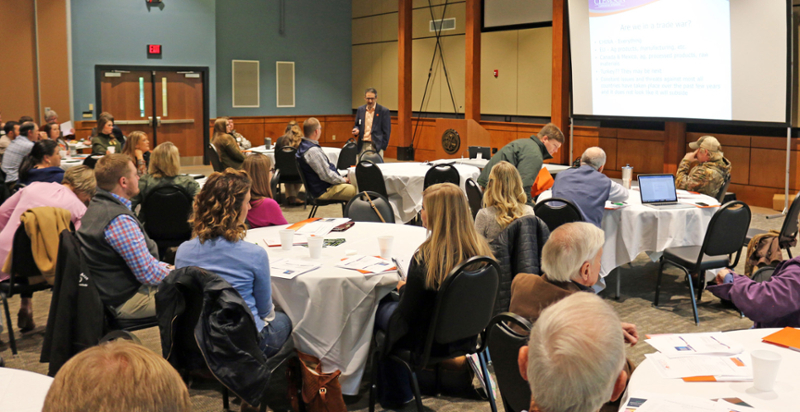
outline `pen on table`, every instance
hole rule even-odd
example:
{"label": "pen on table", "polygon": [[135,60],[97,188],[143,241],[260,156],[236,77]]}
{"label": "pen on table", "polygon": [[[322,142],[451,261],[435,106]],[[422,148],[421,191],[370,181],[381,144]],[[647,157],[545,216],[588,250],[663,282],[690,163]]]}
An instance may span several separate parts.
{"label": "pen on table", "polygon": [[679,337],[679,339],[683,341],[686,345],[686,347],[695,352],[697,351],[689,344],[688,343],[683,337]]}
{"label": "pen on table", "polygon": [[711,340],[712,339],[721,345],[725,346],[726,348],[730,349],[732,348],[728,345],[720,341],[716,338],[714,336],[710,336]]}

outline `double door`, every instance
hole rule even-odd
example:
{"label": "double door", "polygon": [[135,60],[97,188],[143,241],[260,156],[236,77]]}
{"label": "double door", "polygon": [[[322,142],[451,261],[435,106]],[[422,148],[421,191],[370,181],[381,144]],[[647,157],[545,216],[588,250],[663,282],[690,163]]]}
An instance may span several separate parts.
{"label": "double door", "polygon": [[134,131],[143,131],[149,136],[152,150],[157,144],[169,141],[176,145],[180,152],[183,164],[198,164],[202,162],[204,143],[207,139],[207,106],[204,79],[205,73],[199,71],[171,69],[161,69],[157,70],[104,67],[98,70],[99,84],[99,103],[98,112],[109,112],[114,116],[116,125],[127,135]]}

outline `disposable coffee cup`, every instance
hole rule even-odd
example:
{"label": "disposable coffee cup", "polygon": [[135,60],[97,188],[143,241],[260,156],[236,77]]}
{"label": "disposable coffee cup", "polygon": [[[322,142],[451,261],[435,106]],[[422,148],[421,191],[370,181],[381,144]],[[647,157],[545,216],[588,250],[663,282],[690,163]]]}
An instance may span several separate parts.
{"label": "disposable coffee cup", "polygon": [[263,139],[265,140],[264,141],[265,149],[268,150],[271,148],[272,143],[272,139],[268,137]]}
{"label": "disposable coffee cup", "polygon": [[283,250],[291,250],[293,246],[294,241],[294,237],[295,231],[290,229],[283,229],[279,230],[281,245]]}
{"label": "disposable coffee cup", "polygon": [[756,350],[751,352],[753,375],[753,380],[755,389],[760,391],[767,392],[772,391],[778,372],[781,359],[780,355],[774,352],[765,350]]}
{"label": "disposable coffee cup", "polygon": [[312,235],[307,238],[309,252],[312,259],[317,259],[321,258],[323,245],[324,241],[324,237]]}
{"label": "disposable coffee cup", "polygon": [[59,153],[62,159],[68,159],[69,157],[69,152],[66,150],[60,150]]}
{"label": "disposable coffee cup", "polygon": [[378,241],[380,252],[380,256],[385,259],[389,259],[393,256],[391,254],[393,243],[393,236],[379,236]]}
{"label": "disposable coffee cup", "polygon": [[115,147],[113,146],[109,146],[107,149],[110,154],[114,154],[115,152]]}

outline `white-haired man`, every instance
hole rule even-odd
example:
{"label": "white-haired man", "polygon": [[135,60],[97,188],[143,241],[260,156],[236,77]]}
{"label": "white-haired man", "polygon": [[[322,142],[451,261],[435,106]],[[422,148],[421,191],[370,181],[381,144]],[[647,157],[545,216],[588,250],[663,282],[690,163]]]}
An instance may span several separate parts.
{"label": "white-haired man", "polygon": [[599,147],[591,147],[585,150],[581,158],[581,166],[563,171],[557,174],[552,190],[552,197],[564,198],[576,204],[583,214],[584,220],[600,227],[603,216],[606,201],[621,202],[628,198],[629,190],[612,180],[602,173],[606,160],[606,153]]}
{"label": "white-haired man", "polygon": [[518,361],[522,377],[528,381],[531,389],[531,412],[595,412],[601,409],[606,402],[617,400],[625,389],[629,374],[625,370],[625,350],[619,325],[619,319],[611,307],[595,295],[580,293],[566,298],[544,310],[531,332],[528,346],[520,348]]}

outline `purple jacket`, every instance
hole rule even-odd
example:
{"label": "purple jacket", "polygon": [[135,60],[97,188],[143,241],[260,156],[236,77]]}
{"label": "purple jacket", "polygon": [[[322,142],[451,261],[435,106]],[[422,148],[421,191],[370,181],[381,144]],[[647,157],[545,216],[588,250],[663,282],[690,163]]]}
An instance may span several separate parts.
{"label": "purple jacket", "polygon": [[791,327],[800,327],[800,255],[790,260],[784,261],[777,265],[774,274],[768,281],[759,283],[741,275],[734,274],[733,283],[709,286],[708,290],[717,297],[731,301],[749,318],[754,321],[756,328]]}

